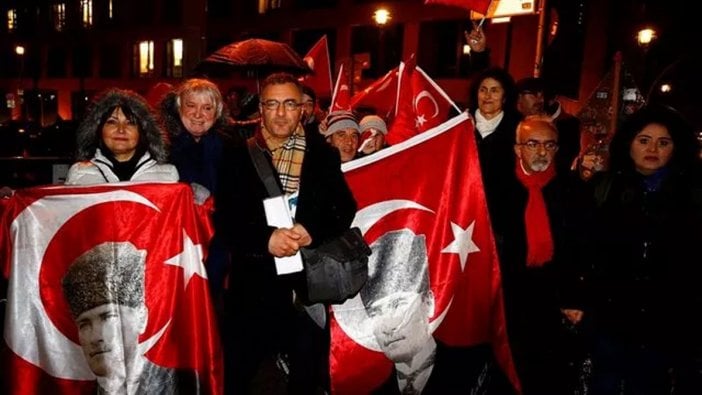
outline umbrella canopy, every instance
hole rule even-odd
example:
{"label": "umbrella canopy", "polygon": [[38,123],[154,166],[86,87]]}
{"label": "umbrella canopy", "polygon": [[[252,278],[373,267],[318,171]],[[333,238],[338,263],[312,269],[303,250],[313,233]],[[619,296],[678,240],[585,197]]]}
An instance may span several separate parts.
{"label": "umbrella canopy", "polygon": [[236,71],[253,71],[259,76],[278,71],[285,71],[300,75],[308,74],[312,72],[306,62],[291,47],[284,43],[262,39],[248,39],[229,44],[219,49],[200,62],[196,67],[196,71],[205,73],[218,74]]}

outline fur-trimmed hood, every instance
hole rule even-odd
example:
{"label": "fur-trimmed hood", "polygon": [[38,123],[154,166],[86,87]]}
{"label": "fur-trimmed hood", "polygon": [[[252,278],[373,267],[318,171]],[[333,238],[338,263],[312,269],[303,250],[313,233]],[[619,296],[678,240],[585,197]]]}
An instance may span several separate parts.
{"label": "fur-trimmed hood", "polygon": [[[182,133],[187,133],[185,127],[181,121],[179,111],[176,103],[177,95],[175,91],[172,91],[165,95],[159,106],[160,120],[163,127],[170,136],[176,136]],[[222,113],[215,121],[211,129],[209,130],[220,130],[229,123],[226,107],[222,110]]]}
{"label": "fur-trimmed hood", "polygon": [[89,160],[95,155],[96,149],[100,146],[101,134],[97,129],[104,114],[112,108],[119,106],[128,107],[137,118],[140,132],[140,141],[145,142],[147,150],[156,161],[162,163],[168,160],[169,139],[158,123],[153,112],[145,100],[137,93],[129,90],[111,89],[104,92],[94,100],[79,126],[76,133],[77,145],[76,160]]}

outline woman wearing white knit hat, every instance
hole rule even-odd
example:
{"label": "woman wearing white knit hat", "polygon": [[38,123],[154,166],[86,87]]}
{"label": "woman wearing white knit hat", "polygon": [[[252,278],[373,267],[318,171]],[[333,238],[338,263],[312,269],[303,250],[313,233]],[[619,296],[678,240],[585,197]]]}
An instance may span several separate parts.
{"label": "woman wearing white knit hat", "polygon": [[387,135],[387,126],[384,120],[380,117],[376,115],[367,115],[360,121],[361,139],[360,147],[358,149],[359,153],[365,156],[378,151],[386,146],[385,136]]}

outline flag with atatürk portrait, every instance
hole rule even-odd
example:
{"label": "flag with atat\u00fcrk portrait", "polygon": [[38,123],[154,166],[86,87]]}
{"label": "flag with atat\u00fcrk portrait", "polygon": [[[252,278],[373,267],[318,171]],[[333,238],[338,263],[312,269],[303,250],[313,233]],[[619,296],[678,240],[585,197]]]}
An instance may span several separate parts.
{"label": "flag with atat\u00fcrk portrait", "polygon": [[223,393],[223,373],[221,349],[203,261],[212,232],[207,213],[195,205],[190,187],[186,184],[144,183],[120,183],[81,187],[53,186],[18,190],[13,197],[5,201],[0,216],[0,258],[8,285],[0,392],[6,394],[91,394],[110,388],[136,388],[138,393],[160,394],[178,387],[180,393],[219,394]]}
{"label": "flag with atat\u00fcrk portrait", "polygon": [[[465,112],[441,125],[367,157],[346,163],[342,166],[359,208],[354,221],[376,254],[375,246],[385,240],[409,240],[406,249],[388,245],[381,257],[372,255],[369,261],[370,278],[378,277],[378,261],[396,259],[407,266],[421,263],[428,267],[428,281],[433,301],[425,320],[433,339],[444,346],[460,348],[487,346],[507,376],[519,388],[507,340],[502,298],[500,272],[483,190],[472,121]],[[407,339],[399,336],[395,339],[380,340],[381,336],[390,336],[394,328],[378,328],[369,317],[376,312],[369,308],[362,289],[360,294],[342,304],[332,306],[331,323],[332,338],[330,362],[333,394],[366,393],[397,381],[399,387],[408,380],[400,361],[390,356],[389,349]],[[447,379],[458,382],[468,380],[459,363],[452,367],[456,374]],[[444,363],[437,347],[429,382]]]}

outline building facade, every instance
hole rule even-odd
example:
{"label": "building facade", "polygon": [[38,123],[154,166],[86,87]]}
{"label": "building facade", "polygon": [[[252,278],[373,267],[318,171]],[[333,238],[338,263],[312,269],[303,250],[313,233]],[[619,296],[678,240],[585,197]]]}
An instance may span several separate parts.
{"label": "building facade", "polygon": [[[359,0],[68,0],[0,0],[2,21],[0,43],[0,91],[5,99],[0,108],[0,119],[25,118],[36,120],[43,126],[52,124],[56,119],[78,119],[92,94],[113,85],[144,93],[158,81],[175,82],[190,75],[199,61],[219,47],[241,39],[257,37],[287,42],[302,55],[323,35],[327,34],[332,59],[337,67],[343,63],[357,75],[357,89],[362,87],[413,54],[422,68],[442,85],[458,104],[464,104],[468,95],[469,72],[468,63],[469,55],[463,53],[463,31],[471,27],[469,13],[456,8],[424,5],[422,0],[381,1]],[[550,17],[559,6],[568,19],[559,21],[560,28],[569,27],[571,36],[564,45],[577,45],[571,52],[576,54],[574,71],[561,79],[570,83],[569,96],[577,100],[594,87],[605,67],[603,37],[598,47],[591,33],[586,41],[588,15],[600,0],[564,2],[579,5],[565,7],[552,0],[553,6],[547,8]],[[533,74],[539,27],[539,14],[514,16],[509,23],[496,24],[489,20],[485,25],[493,64],[506,67],[516,79]],[[381,27],[373,19],[374,12],[381,7],[390,11],[390,21]],[[223,89],[238,82],[232,77],[218,80]],[[547,43],[544,55],[548,57],[548,35],[546,31],[541,38]],[[551,18],[544,30],[553,30]]]}

